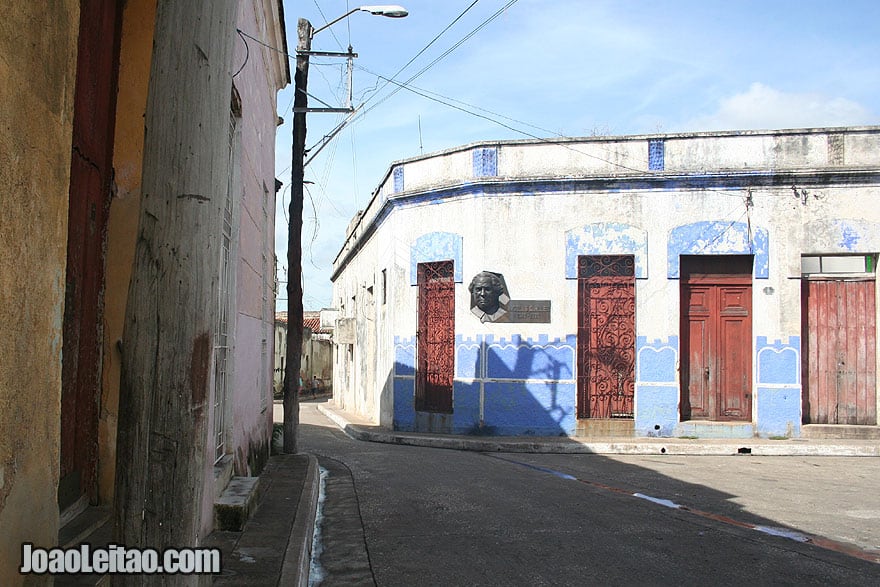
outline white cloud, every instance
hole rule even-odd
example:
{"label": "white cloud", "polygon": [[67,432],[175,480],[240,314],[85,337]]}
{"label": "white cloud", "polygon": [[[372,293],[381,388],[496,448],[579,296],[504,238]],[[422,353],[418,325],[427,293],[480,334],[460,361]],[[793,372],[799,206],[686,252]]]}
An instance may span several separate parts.
{"label": "white cloud", "polygon": [[851,100],[817,93],[787,93],[760,83],[752,83],[748,90],[720,101],[717,111],[709,115],[694,118],[682,125],[687,130],[734,130],[800,128],[861,125],[876,123],[877,119],[867,108]]}

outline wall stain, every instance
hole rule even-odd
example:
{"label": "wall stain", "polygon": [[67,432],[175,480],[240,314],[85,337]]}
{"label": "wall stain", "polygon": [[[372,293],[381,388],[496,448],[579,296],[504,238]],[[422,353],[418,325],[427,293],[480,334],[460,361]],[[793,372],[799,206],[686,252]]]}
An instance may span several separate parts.
{"label": "wall stain", "polygon": [[207,394],[211,353],[211,345],[209,333],[205,332],[198,335],[195,339],[191,356],[190,378],[191,388],[191,406],[200,416],[203,411]]}

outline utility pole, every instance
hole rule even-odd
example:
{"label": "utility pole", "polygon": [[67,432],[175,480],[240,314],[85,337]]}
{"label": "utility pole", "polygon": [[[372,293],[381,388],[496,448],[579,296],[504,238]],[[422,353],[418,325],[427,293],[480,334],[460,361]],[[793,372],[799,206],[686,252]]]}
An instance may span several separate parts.
{"label": "utility pole", "polygon": [[[315,34],[359,11],[394,18],[406,17],[408,13],[403,7],[396,5],[358,6],[315,30],[307,19],[299,18],[297,27],[298,37],[294,90],[291,180],[292,194],[289,210],[288,253],[288,278],[287,282],[288,312],[286,363],[283,387],[283,412],[284,453],[293,454],[297,452],[297,436],[299,424],[299,408],[298,385],[301,361],[303,327],[302,252],[301,236],[304,195],[304,182],[306,126],[306,112],[346,112],[351,116],[355,111],[350,102],[345,108],[308,108],[307,84],[311,41]],[[315,55],[345,57],[349,60],[349,84],[351,88],[351,59],[356,56],[350,46],[347,53],[316,51]],[[350,117],[324,138],[324,143],[314,149],[313,157],[348,123]]]}
{"label": "utility pole", "polygon": [[[202,538],[203,475],[209,444],[212,348],[218,310],[217,266],[223,209],[220,203],[228,190],[228,131],[237,2],[171,0],[158,3],[146,111],[141,206],[123,337],[115,497],[116,540],[120,544],[160,549],[200,545]],[[166,581],[179,585],[210,584],[210,577],[191,575]],[[144,584],[144,577],[118,576],[119,584]]]}
{"label": "utility pole", "polygon": [[297,436],[299,425],[299,408],[298,385],[301,366],[302,338],[303,334],[302,247],[301,241],[304,194],[304,167],[306,132],[307,82],[313,27],[307,19],[300,18],[298,22],[298,42],[294,83],[295,87],[292,144],[291,200],[289,208],[287,297],[288,301],[288,316],[283,401],[283,451],[290,455],[298,452]]}

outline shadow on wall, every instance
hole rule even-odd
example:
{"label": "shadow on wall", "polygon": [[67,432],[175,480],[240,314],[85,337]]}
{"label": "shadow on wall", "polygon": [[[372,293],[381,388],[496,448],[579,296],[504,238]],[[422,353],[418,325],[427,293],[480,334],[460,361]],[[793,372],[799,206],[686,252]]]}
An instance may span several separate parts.
{"label": "shadow on wall", "polygon": [[453,414],[435,414],[416,411],[414,404],[415,386],[414,341],[395,340],[396,358],[392,381],[394,429],[404,431],[489,435],[564,436],[573,435],[576,427],[575,398],[575,384],[573,380],[574,338],[550,341],[544,335],[536,341],[514,337],[509,341],[488,336],[470,340],[457,339],[457,367],[453,384]]}

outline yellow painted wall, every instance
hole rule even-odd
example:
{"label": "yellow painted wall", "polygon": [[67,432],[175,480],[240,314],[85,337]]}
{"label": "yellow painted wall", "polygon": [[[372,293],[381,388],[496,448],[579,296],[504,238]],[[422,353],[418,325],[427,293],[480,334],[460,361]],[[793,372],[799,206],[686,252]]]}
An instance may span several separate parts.
{"label": "yellow painted wall", "polygon": [[67,219],[79,9],[77,0],[57,0],[48,9],[45,3],[15,2],[6,4],[0,24],[0,135],[0,324],[4,325],[0,345],[0,585],[19,585],[25,579],[17,574],[23,541],[49,547],[57,544],[58,522],[57,490],[59,473],[62,325],[66,263]]}
{"label": "yellow painted wall", "polygon": [[122,340],[126,303],[133,260],[139,213],[144,134],[144,118],[149,80],[156,7],[156,0],[129,0],[124,7],[119,66],[119,85],[113,163],[115,174],[116,193],[110,207],[107,242],[102,385],[99,427],[99,498],[102,503],[110,503],[113,499],[116,457],[116,436],[119,400],[121,354],[117,342]]}

